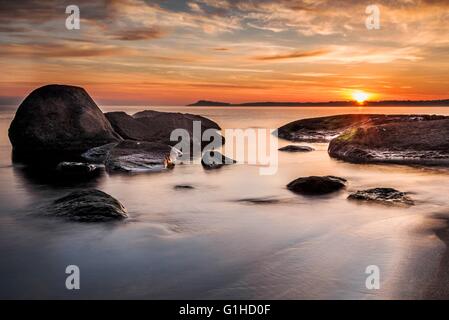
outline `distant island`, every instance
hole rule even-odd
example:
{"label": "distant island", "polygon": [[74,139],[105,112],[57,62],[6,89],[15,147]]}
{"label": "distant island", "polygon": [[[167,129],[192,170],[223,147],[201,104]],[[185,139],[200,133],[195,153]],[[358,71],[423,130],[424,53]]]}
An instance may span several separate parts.
{"label": "distant island", "polygon": [[236,106],[362,106],[360,105],[367,106],[449,106],[449,99],[445,99],[443,100],[393,100],[371,101],[366,101],[362,104],[355,101],[339,101],[317,102],[251,102],[235,104],[223,102],[210,101],[204,100],[200,100],[192,104],[186,106],[227,106],[231,107]]}

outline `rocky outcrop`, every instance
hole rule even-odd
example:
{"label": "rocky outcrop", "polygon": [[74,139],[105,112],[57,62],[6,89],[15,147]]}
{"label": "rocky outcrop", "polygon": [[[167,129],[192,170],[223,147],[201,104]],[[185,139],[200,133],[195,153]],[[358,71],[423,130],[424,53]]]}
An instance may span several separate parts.
{"label": "rocky outcrop", "polygon": [[306,146],[288,145],[289,146],[282,147],[278,149],[279,151],[290,152],[307,152],[314,151],[315,149],[311,147]]}
{"label": "rocky outcrop", "polygon": [[283,126],[278,129],[278,137],[291,141],[316,142],[327,142],[336,137],[347,129],[354,128],[366,125],[378,125],[390,123],[411,122],[419,122],[446,119],[448,118],[444,116],[428,115],[389,115],[367,114],[347,114],[343,115],[329,116],[323,117],[297,120]]}
{"label": "rocky outcrop", "polygon": [[82,222],[101,222],[124,219],[128,216],[125,208],[119,201],[107,194],[99,190],[93,189],[88,189],[86,190],[73,192],[61,198],[54,201],[46,210],[47,215],[62,217],[75,221]]}
{"label": "rocky outcrop", "polygon": [[79,87],[60,85],[47,85],[33,91],[21,104],[18,109],[9,129],[9,135],[16,158],[31,159],[35,160],[39,157],[56,157],[60,155],[78,155],[91,148],[120,140],[120,138],[114,131],[102,112],[84,89]]}
{"label": "rocky outcrop", "polygon": [[346,180],[342,178],[333,176],[311,176],[309,177],[302,177],[290,182],[287,186],[288,189],[293,192],[306,195],[321,195],[331,193],[345,188]]}
{"label": "rocky outcrop", "polygon": [[387,163],[410,164],[437,165],[449,165],[449,119],[437,120],[426,119],[421,121],[395,122],[377,125],[375,124],[368,124],[355,128],[348,129],[330,142],[328,151],[331,157],[355,163]]}
{"label": "rocky outcrop", "polygon": [[234,163],[238,162],[221,154],[220,152],[216,151],[208,151],[203,154],[201,161],[201,163],[204,169],[210,170],[214,169],[218,169],[225,165],[236,164]]}
{"label": "rocky outcrop", "polygon": [[[205,130],[209,129],[216,130],[220,130],[219,125],[213,121],[202,116],[184,113],[162,112],[147,110],[135,114],[131,116],[123,112],[111,112],[105,114],[115,131],[121,135],[124,139],[140,141],[156,142],[174,145],[179,141],[171,141],[170,137],[173,131],[177,129],[183,129],[187,131],[191,140],[201,146],[205,146],[208,142],[202,142],[200,137],[194,136],[194,122],[198,122],[198,132],[202,135]],[[216,147],[220,147],[222,143],[217,143]]]}
{"label": "rocky outcrop", "polygon": [[371,189],[358,191],[349,195],[348,198],[350,200],[354,200],[372,202],[385,204],[404,205],[411,206],[409,205],[414,205],[414,201],[405,193],[392,188],[373,188]]}
{"label": "rocky outcrop", "polygon": [[173,162],[180,153],[168,145],[160,143],[126,140],[121,142],[109,151],[106,157],[105,163],[106,169],[110,172],[116,171],[127,172],[137,172],[158,171],[173,168],[174,164]]}

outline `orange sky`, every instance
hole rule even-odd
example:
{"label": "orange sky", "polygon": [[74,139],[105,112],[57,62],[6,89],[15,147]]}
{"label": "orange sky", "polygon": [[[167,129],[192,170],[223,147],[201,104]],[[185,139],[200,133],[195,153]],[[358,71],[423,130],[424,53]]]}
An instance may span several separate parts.
{"label": "orange sky", "polygon": [[81,9],[81,30],[66,30],[65,25],[65,6],[73,3],[65,1],[28,1],[4,2],[0,3],[0,67],[2,74],[0,81],[0,104],[17,103],[34,88],[49,83],[71,84],[84,86],[99,104],[148,105],[183,105],[201,99],[232,102],[263,101],[321,101],[350,99],[353,91],[362,90],[372,93],[371,99],[436,99],[449,98],[449,1],[419,0],[377,1],[381,14],[381,30],[368,30],[365,25],[367,2],[352,0],[287,0],[193,0],[185,1],[163,0],[145,1],[141,0],[75,1]]}

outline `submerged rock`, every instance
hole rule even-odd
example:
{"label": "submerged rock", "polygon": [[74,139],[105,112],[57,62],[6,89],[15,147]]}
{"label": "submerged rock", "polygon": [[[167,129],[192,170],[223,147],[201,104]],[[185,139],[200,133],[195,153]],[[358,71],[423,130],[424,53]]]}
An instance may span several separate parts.
{"label": "submerged rock", "polygon": [[257,198],[247,198],[236,200],[239,202],[257,205],[262,205],[277,204],[281,202],[281,200],[271,197],[261,197]]}
{"label": "submerged rock", "polygon": [[291,141],[318,142],[327,142],[336,137],[347,129],[358,127],[364,125],[379,125],[389,123],[430,121],[435,120],[447,119],[449,117],[433,115],[390,115],[368,114],[347,114],[341,115],[304,119],[294,121],[283,126],[278,129],[278,137]]}
{"label": "submerged rock", "polygon": [[56,170],[61,173],[71,175],[76,175],[80,174],[87,175],[91,174],[98,170],[99,168],[97,165],[93,164],[78,162],[60,162],[57,167]]}
{"label": "submerged rock", "polygon": [[292,152],[308,152],[316,150],[311,147],[305,146],[289,145],[278,149],[279,151]]}
{"label": "submerged rock", "polygon": [[203,168],[208,169],[216,169],[220,168],[225,165],[236,164],[234,163],[238,162],[221,154],[220,152],[216,151],[208,151],[203,154],[201,162]]}
{"label": "submerged rock", "polygon": [[358,191],[349,195],[347,199],[354,200],[369,201],[387,204],[395,204],[410,205],[414,205],[414,201],[409,197],[408,198],[407,193],[398,191],[398,190],[391,188],[373,188],[371,189]]}
{"label": "submerged rock", "polygon": [[54,201],[48,208],[47,214],[67,218],[71,220],[82,222],[100,222],[123,219],[127,217],[126,209],[124,207],[119,201],[107,194],[99,190],[93,189],[86,189],[88,190],[76,191]]}
{"label": "submerged rock", "polygon": [[159,171],[172,168],[174,165],[172,156],[173,157],[180,154],[178,152],[168,145],[160,143],[133,141],[129,140],[126,140],[121,142],[109,151],[105,163],[106,169],[109,171],[134,172]]}
{"label": "submerged rock", "polygon": [[174,189],[178,190],[187,189],[196,189],[193,186],[189,185],[178,185],[174,186]]}
{"label": "submerged rock", "polygon": [[21,104],[18,109],[9,129],[9,137],[12,144],[16,159],[23,158],[23,160],[35,161],[39,158],[56,158],[60,156],[79,155],[90,148],[121,140],[119,136],[115,133],[107,119],[89,95],[83,88],[63,85],[47,85],[33,91]]}
{"label": "submerged rock", "polygon": [[387,163],[435,165],[449,165],[449,119],[442,120],[434,120],[406,122],[395,122],[386,124],[376,125],[368,124],[360,127],[347,130],[339,136],[330,142],[328,151],[330,156],[339,159],[355,163]]}
{"label": "submerged rock", "polygon": [[288,189],[296,193],[307,195],[321,195],[331,193],[345,188],[347,180],[339,177],[331,176],[311,176],[309,177],[302,177],[290,182],[287,186]]}

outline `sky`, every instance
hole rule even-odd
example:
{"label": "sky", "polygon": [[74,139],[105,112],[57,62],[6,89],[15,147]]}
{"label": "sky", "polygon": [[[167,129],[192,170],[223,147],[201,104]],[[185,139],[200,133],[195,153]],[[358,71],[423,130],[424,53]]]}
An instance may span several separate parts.
{"label": "sky", "polygon": [[[330,101],[351,99],[353,92],[362,90],[369,93],[372,100],[402,99],[449,99],[449,0],[380,0],[376,1],[334,0],[152,0],[119,0],[101,1],[81,0],[59,1],[22,0],[18,1],[0,0],[0,104],[17,104],[36,87],[53,83],[83,86],[100,105],[184,105],[201,99],[236,103],[254,101]],[[73,4],[80,8],[80,30],[67,30],[66,25],[66,7]],[[365,24],[367,18],[366,7],[373,4],[377,5],[380,11],[380,29],[368,29]]]}

